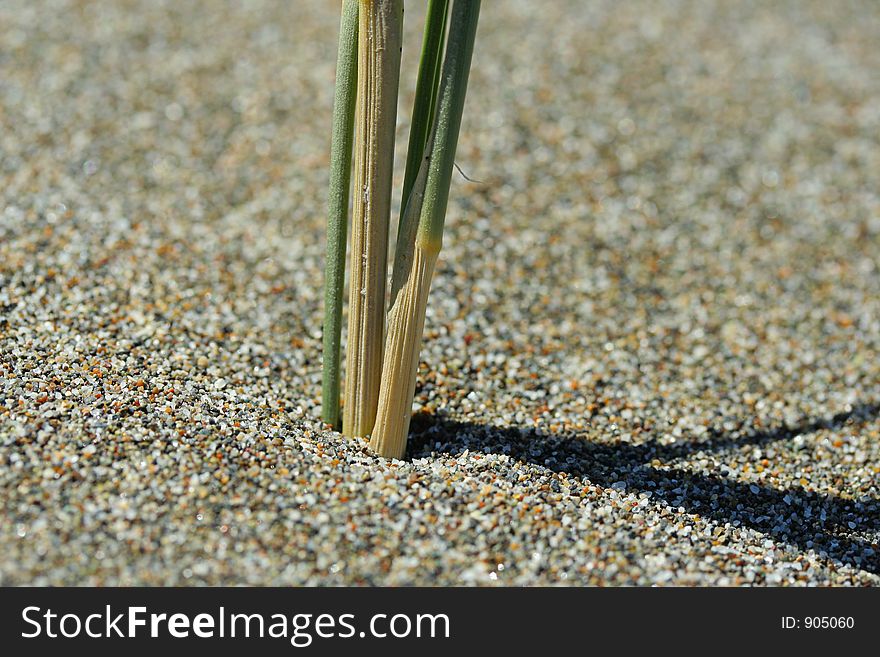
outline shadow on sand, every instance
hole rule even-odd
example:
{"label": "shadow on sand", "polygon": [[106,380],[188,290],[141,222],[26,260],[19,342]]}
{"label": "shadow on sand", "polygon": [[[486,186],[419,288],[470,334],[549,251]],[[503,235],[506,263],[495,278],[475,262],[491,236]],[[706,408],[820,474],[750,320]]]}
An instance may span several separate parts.
{"label": "shadow on sand", "polygon": [[435,452],[456,455],[466,450],[507,454],[511,458],[583,479],[603,488],[624,480],[627,490],[650,492],[652,501],[665,503],[722,523],[751,527],[774,539],[804,550],[812,549],[822,556],[874,574],[880,574],[880,547],[876,544],[880,530],[880,500],[875,497],[853,500],[808,491],[799,486],[784,490],[738,481],[722,473],[695,473],[679,466],[661,470],[650,465],[655,459],[665,466],[676,460],[700,453],[719,453],[748,446],[757,448],[821,430],[856,427],[877,417],[880,412],[880,404],[861,404],[828,419],[807,421],[798,426],[757,433],[746,438],[737,438],[715,431],[702,440],[663,445],[654,440],[641,444],[597,444],[581,438],[553,436],[514,427],[500,427],[454,421],[442,416],[418,416],[413,420],[408,456],[417,458]]}

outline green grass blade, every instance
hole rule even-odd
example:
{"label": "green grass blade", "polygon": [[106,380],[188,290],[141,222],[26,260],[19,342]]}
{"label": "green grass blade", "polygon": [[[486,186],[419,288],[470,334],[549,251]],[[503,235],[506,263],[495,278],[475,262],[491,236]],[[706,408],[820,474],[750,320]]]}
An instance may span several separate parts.
{"label": "green grass blade", "polygon": [[449,192],[465,99],[480,8],[480,0],[455,0],[451,17],[450,29],[439,92],[433,139],[429,152],[430,159],[424,199],[416,240],[427,246],[436,244],[438,251],[441,244]]}
{"label": "green grass blade", "polygon": [[347,220],[350,192],[352,152],[357,84],[358,0],[343,0],[338,52],[333,113],[328,210],[327,245],[325,268],[323,347],[322,416],[324,422],[338,428],[340,416],[340,377],[342,308],[344,289]]}
{"label": "green grass blade", "polygon": [[401,201],[401,210],[398,236],[404,233],[403,226],[406,207],[421,164],[430,134],[434,113],[448,10],[448,0],[429,0],[426,15],[426,19],[411,121]]}
{"label": "green grass blade", "polygon": [[[438,51],[438,55],[435,59],[433,77],[431,87],[432,92],[431,101],[431,112],[428,123],[429,128],[429,132],[426,136],[426,141],[425,146],[427,146],[428,137],[430,136],[430,129],[433,125],[436,112],[436,101],[438,92],[443,60],[441,55]],[[449,1],[445,2],[443,18],[439,33],[445,37],[447,30]],[[441,41],[438,45],[438,50],[442,52],[443,41],[441,36]]]}

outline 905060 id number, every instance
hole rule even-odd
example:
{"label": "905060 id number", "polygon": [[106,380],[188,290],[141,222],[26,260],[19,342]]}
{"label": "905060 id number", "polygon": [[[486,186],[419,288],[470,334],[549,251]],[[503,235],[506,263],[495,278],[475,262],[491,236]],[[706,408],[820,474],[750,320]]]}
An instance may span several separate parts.
{"label": "905060 id number", "polygon": [[798,618],[790,616],[783,616],[781,622],[783,629],[853,629],[855,625],[854,617],[848,616],[807,616]]}

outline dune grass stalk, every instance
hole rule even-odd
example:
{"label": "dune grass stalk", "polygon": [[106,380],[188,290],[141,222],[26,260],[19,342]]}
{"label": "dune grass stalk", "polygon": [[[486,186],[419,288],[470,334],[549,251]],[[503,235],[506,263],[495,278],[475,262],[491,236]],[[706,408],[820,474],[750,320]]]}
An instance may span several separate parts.
{"label": "dune grass stalk", "polygon": [[[395,259],[395,271],[392,278],[392,303],[388,318],[388,332],[381,378],[382,383],[376,421],[371,436],[370,446],[379,455],[390,458],[401,458],[405,451],[415,388],[421,342],[431,281],[441,247],[449,190],[464,105],[481,0],[454,0],[430,141],[403,216],[402,231],[406,236],[403,244],[398,239],[398,246],[406,251]],[[417,230],[411,229],[417,218]]]}
{"label": "dune grass stalk", "polygon": [[350,195],[352,150],[354,135],[355,104],[357,89],[358,15],[358,0],[344,0],[340,25],[332,128],[328,206],[327,246],[325,266],[324,322],[323,331],[322,418],[324,422],[338,429],[340,420],[341,332],[347,238],[348,211]]}
{"label": "dune grass stalk", "polygon": [[[426,19],[411,119],[404,178],[401,197],[400,227],[403,226],[404,216],[409,197],[418,174],[430,134],[436,103],[437,90],[441,66],[448,11],[448,0],[429,0],[426,12]],[[398,242],[402,233],[399,229]]]}
{"label": "dune grass stalk", "polygon": [[403,0],[360,0],[358,10],[358,42],[354,200],[353,205],[349,309],[343,418],[343,434],[354,437],[367,437],[373,428],[377,408],[383,353],[388,240],[393,160],[402,36]]}

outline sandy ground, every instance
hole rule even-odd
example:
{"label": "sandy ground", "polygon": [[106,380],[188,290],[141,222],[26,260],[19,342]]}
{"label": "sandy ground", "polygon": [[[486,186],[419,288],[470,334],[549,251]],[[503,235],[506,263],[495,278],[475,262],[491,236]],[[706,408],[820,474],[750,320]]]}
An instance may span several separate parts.
{"label": "sandy ground", "polygon": [[[880,8],[875,2],[745,2],[487,1],[484,6],[457,164],[476,184],[455,176],[445,245],[432,294],[407,460],[389,463],[320,426],[319,405],[323,229],[338,2],[235,2],[2,0],[0,12],[0,584],[879,584],[880,520],[880,196]],[[405,143],[420,31],[420,3],[408,2],[399,144]]]}

